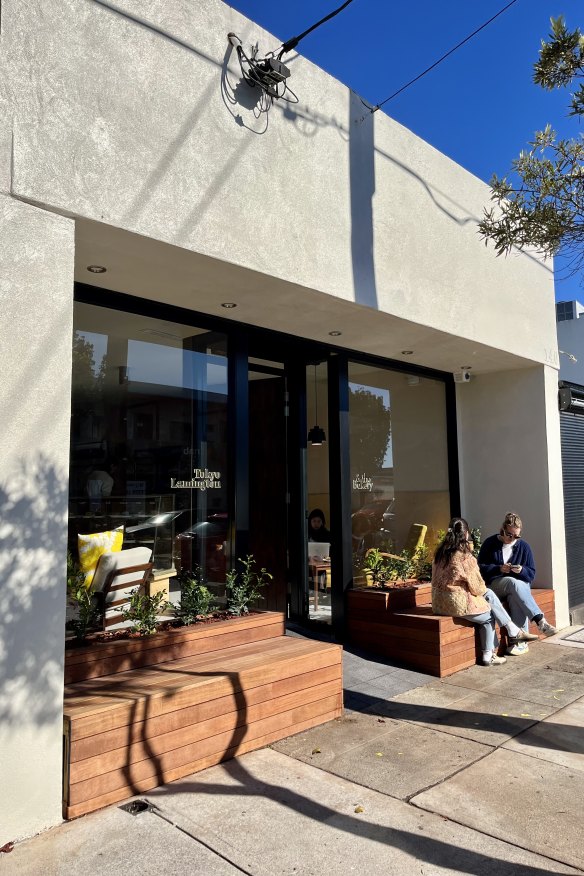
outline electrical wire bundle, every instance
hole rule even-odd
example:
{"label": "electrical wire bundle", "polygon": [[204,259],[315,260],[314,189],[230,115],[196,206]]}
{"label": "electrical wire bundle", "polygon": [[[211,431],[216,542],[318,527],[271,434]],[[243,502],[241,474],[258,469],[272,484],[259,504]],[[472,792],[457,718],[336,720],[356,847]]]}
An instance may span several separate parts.
{"label": "electrical wire bundle", "polygon": [[240,65],[242,76],[245,82],[252,87],[259,87],[263,93],[260,111],[268,111],[274,99],[280,99],[293,103],[298,103],[298,97],[289,87],[287,80],[290,75],[290,71],[282,61],[282,57],[296,47],[302,39],[322,24],[334,17],[349,5],[354,0],[347,0],[342,5],[300,34],[288,40],[274,52],[267,53],[264,57],[258,58],[258,44],[252,47],[250,57],[246,54],[240,38],[234,33],[227,34],[229,41],[236,51]]}
{"label": "electrical wire bundle", "polygon": [[261,111],[268,111],[274,99],[282,99],[292,103],[298,103],[298,97],[290,88],[286,81],[291,72],[272,51],[262,58],[258,58],[258,45],[254,45],[251,50],[251,56],[247,55],[237,34],[230,33],[227,37],[236,50],[243,78],[246,83],[252,87],[258,86],[262,91],[262,100]]}

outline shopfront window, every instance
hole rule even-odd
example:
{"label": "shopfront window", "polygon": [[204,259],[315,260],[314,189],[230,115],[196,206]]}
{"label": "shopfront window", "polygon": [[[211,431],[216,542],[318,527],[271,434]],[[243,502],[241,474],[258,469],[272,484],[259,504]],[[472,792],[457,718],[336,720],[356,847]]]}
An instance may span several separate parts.
{"label": "shopfront window", "polygon": [[77,302],[74,316],[70,492],[69,547],[75,553],[77,534],[100,532],[124,525],[124,548],[143,544],[152,548],[154,569],[193,570],[197,565],[211,584],[224,584],[230,551],[229,542],[227,444],[227,342],[224,334]]}
{"label": "shopfront window", "polygon": [[405,550],[413,551],[419,543],[431,548],[435,545],[437,531],[447,526],[450,513],[448,470],[445,390],[443,382],[416,375],[409,375],[366,365],[349,363],[349,390],[352,539],[355,584],[364,584],[363,559],[367,550],[373,547],[395,553]]}

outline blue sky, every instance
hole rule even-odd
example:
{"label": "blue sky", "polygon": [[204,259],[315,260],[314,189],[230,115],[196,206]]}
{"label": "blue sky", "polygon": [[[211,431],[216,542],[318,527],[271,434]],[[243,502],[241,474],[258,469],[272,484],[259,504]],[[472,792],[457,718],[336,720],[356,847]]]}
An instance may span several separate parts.
{"label": "blue sky", "polygon": [[[423,79],[384,106],[383,111],[487,182],[494,171],[502,176],[536,130],[549,123],[563,136],[578,136],[580,124],[566,115],[568,92],[545,92],[532,83],[532,68],[538,54],[541,39],[549,34],[549,18],[563,13],[569,27],[584,27],[584,8],[582,0],[521,0]],[[342,12],[303,40],[297,50],[375,105],[381,102],[506,5],[507,0],[411,0],[408,4],[384,0],[355,0]],[[275,45],[260,46],[260,52],[274,49],[342,4],[342,0],[296,0],[292,3],[275,3],[264,0],[229,0],[229,4],[276,35]],[[561,279],[561,263],[556,272],[556,297],[562,300],[583,296],[577,277]],[[301,84],[295,81],[291,86],[301,95]]]}

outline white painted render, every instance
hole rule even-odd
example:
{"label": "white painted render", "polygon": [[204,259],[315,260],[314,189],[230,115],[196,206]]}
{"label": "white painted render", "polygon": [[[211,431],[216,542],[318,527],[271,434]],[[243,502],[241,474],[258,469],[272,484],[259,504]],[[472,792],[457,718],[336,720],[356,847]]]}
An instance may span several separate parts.
{"label": "white painted render", "polygon": [[582,315],[583,309],[579,301],[572,302],[573,319],[557,321],[557,333],[559,352],[560,379],[573,383],[584,385],[584,319]]}
{"label": "white painted render", "polygon": [[[280,42],[218,0],[45,0],[2,3],[0,39],[0,158],[3,406],[0,475],[3,608],[0,650],[0,704],[10,704],[0,721],[0,762],[4,792],[0,799],[0,843],[28,835],[60,820],[61,718],[73,270],[80,281],[221,316],[221,301],[238,301],[230,316],[244,322],[328,342],[329,330],[341,330],[340,346],[400,360],[403,348],[415,351],[407,361],[451,372],[472,365],[473,381],[458,391],[463,510],[487,534],[512,505],[526,518],[526,536],[536,550],[539,582],[556,588],[559,622],[567,622],[560,452],[555,384],[558,359],[551,268],[529,254],[499,259],[478,238],[476,223],[489,199],[489,187],[381,112],[365,117],[359,97],[299,55],[290,61],[298,106],[276,103],[268,115],[253,115],[257,94],[244,85],[226,37],[229,30],[266,52]],[[89,263],[107,265],[108,273],[96,280],[85,268]]]}
{"label": "white painted render", "polygon": [[65,616],[66,526],[68,504],[69,433],[71,366],[73,247],[73,221],[22,203],[0,194],[0,303],[2,315],[0,322],[0,401],[0,575],[2,598],[0,622],[0,845],[59,822],[61,813],[63,662],[63,639]]}
{"label": "white painted render", "polygon": [[[565,538],[563,526],[563,494],[559,420],[557,408],[557,372],[548,366],[485,375],[457,388],[457,397],[462,513],[473,524],[481,527],[483,538],[498,532],[506,511],[514,511],[522,518],[524,538],[533,546],[536,562],[536,585],[549,588],[566,579]],[[556,592],[556,608],[558,624],[565,627],[569,622],[566,586]]]}
{"label": "white painted render", "polygon": [[[257,272],[264,299],[274,278],[360,306],[365,319],[368,308],[534,361],[549,362],[555,351],[551,268],[525,254],[499,260],[478,238],[476,222],[489,198],[489,187],[381,112],[366,116],[358,96],[300,56],[291,60],[292,84],[301,99],[297,106],[278,102],[266,116],[253,116],[259,93],[242,84],[238,66],[225,35],[233,29],[247,45],[258,40],[262,50],[276,47],[279,41],[218,0],[159,2],[155,0],[91,0],[47,0],[42,5],[13,0],[3,16],[4,54],[14,113],[12,194],[64,213],[100,222]],[[253,321],[264,319],[261,305],[256,305]],[[500,298],[505,298],[505,320],[499,317]]]}

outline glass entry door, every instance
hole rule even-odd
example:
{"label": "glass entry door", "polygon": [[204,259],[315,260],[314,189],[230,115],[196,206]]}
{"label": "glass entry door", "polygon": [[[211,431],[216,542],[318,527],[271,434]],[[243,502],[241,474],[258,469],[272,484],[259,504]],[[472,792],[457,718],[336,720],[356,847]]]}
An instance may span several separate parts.
{"label": "glass entry door", "polygon": [[310,621],[331,625],[331,542],[330,523],[328,390],[327,361],[315,361],[306,366],[306,419],[308,425],[306,459],[305,509],[307,544],[306,561],[307,583],[307,614]]}
{"label": "glass entry door", "polygon": [[289,497],[287,454],[287,380],[284,364],[253,357],[249,359],[248,368],[249,412],[249,549],[259,567],[265,567],[273,576],[271,583],[264,589],[264,598],[258,604],[258,608],[287,612],[288,578],[288,548],[287,544]]}

